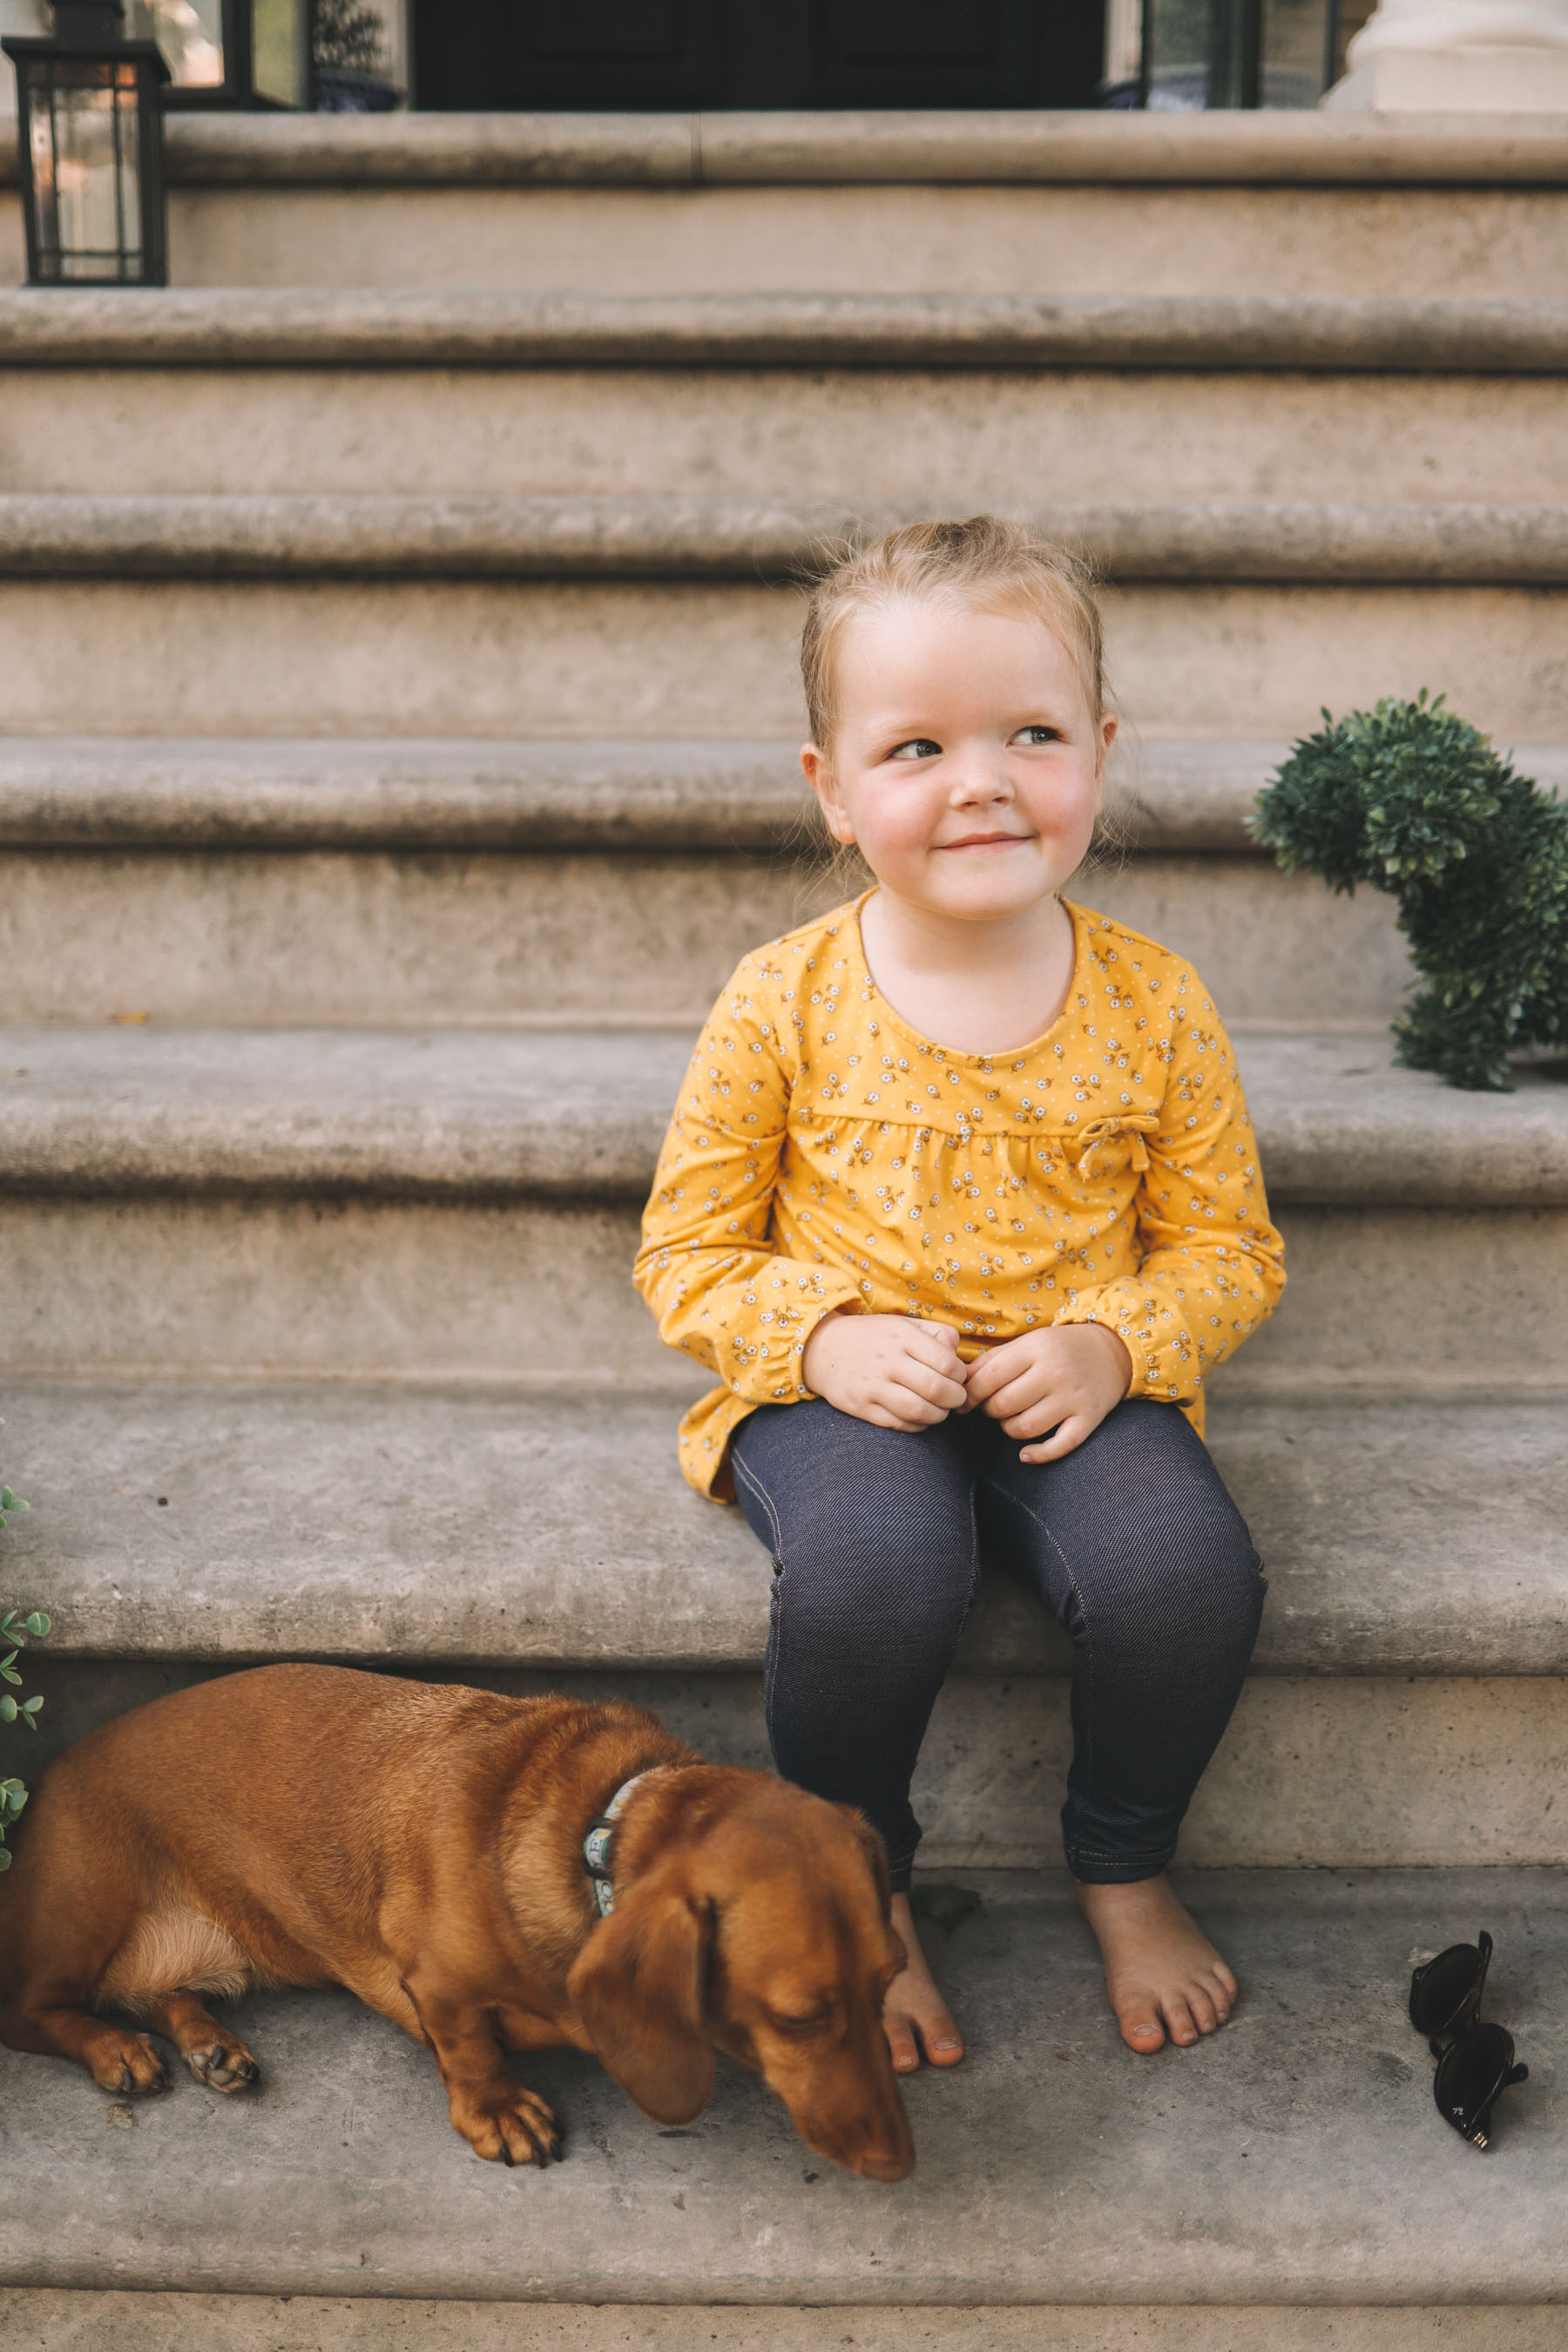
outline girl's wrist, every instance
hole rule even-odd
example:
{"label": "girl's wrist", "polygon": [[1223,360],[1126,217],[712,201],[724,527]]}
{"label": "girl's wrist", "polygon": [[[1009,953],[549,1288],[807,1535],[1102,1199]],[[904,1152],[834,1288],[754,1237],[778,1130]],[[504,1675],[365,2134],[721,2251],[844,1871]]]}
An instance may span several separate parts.
{"label": "girl's wrist", "polygon": [[1110,1327],[1097,1321],[1089,1321],[1073,1328],[1096,1334],[1100,1339],[1110,1343],[1105,1351],[1108,1362],[1114,1360],[1121,1377],[1121,1394],[1124,1397],[1131,1387],[1136,1369],[1133,1358],[1124,1340]]}

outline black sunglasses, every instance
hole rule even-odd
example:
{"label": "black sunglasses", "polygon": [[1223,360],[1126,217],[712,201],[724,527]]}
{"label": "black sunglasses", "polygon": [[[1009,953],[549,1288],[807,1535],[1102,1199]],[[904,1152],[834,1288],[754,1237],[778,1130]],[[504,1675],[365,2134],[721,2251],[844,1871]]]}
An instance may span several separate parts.
{"label": "black sunglasses", "polygon": [[1454,1945],[1413,1972],[1409,2009],[1412,2024],[1428,2037],[1430,2049],[1438,2061],[1433,2091],[1439,2111],[1470,2144],[1486,2148],[1492,2107],[1503,2090],[1528,2079],[1528,2065],[1516,2063],[1513,2039],[1500,2025],[1480,2023],[1479,2013],[1494,1941],[1483,1929],[1476,1945]]}

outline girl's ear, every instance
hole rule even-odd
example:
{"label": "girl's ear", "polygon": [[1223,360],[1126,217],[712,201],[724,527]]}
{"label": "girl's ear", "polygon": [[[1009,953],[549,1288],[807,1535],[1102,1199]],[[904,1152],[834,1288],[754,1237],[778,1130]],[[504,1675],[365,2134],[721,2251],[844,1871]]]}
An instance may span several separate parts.
{"label": "girl's ear", "polygon": [[1097,764],[1097,776],[1100,805],[1103,807],[1108,757],[1119,730],[1119,721],[1115,715],[1107,712],[1100,721],[1100,748]]}
{"label": "girl's ear", "polygon": [[833,837],[842,844],[852,845],[855,839],[853,826],[838,795],[827,755],[816,743],[808,742],[802,746],[799,756],[803,772],[821,809],[824,819]]}

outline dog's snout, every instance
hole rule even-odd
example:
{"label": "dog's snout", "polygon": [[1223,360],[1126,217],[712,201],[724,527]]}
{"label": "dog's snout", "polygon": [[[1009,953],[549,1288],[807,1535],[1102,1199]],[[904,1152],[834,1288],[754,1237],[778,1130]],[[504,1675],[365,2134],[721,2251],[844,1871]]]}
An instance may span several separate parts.
{"label": "dog's snout", "polygon": [[910,2153],[904,2155],[864,2155],[857,2160],[855,2168],[860,2176],[873,2180],[891,2183],[905,2179],[914,2169],[914,2156]]}

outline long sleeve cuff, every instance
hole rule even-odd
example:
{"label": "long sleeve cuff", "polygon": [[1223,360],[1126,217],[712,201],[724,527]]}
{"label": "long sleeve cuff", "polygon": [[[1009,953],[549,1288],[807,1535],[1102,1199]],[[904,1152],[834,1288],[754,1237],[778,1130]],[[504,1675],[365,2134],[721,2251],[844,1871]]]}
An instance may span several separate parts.
{"label": "long sleeve cuff", "polygon": [[863,1305],[859,1286],[843,1275],[788,1259],[772,1259],[746,1287],[704,1306],[687,1324],[688,1352],[703,1353],[702,1340],[710,1342],[714,1370],[733,1395],[752,1405],[797,1402],[810,1395],[802,1373],[805,1344],[820,1321],[837,1307]]}
{"label": "long sleeve cuff", "polygon": [[1133,1276],[1120,1278],[1080,1296],[1056,1318],[1058,1324],[1099,1323],[1114,1331],[1129,1350],[1134,1367],[1127,1393],[1189,1406],[1198,1398],[1203,1380],[1198,1350],[1182,1316],[1157,1289]]}

